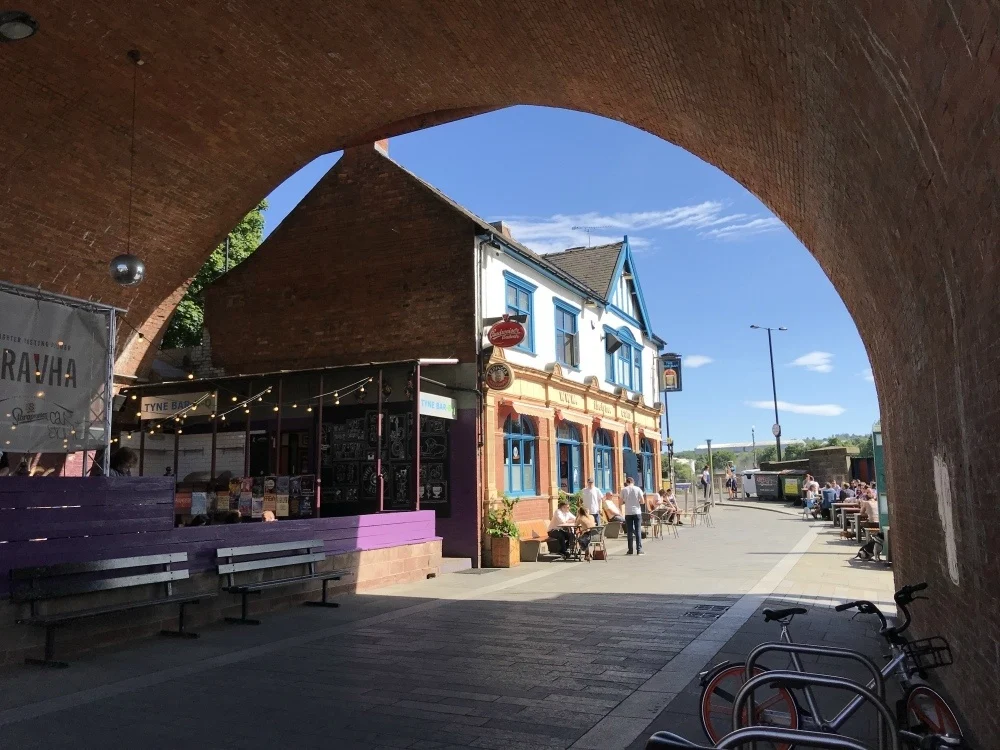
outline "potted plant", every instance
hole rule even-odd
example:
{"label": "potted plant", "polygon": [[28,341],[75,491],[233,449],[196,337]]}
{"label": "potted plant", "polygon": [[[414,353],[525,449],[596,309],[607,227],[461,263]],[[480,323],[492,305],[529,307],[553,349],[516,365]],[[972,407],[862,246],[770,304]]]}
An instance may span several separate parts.
{"label": "potted plant", "polygon": [[507,568],[519,565],[520,557],[519,529],[513,519],[513,510],[518,501],[505,495],[492,505],[488,514],[487,532],[491,542],[491,559],[492,567]]}

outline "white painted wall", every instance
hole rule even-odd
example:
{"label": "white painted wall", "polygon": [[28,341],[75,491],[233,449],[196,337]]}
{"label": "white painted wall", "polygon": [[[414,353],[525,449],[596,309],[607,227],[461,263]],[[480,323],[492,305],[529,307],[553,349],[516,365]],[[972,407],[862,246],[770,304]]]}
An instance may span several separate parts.
{"label": "white painted wall", "polygon": [[509,271],[537,287],[533,295],[534,333],[534,355],[514,348],[505,349],[508,361],[523,366],[544,370],[556,361],[555,326],[555,298],[581,309],[579,321],[580,367],[578,371],[563,367],[563,372],[566,378],[583,384],[585,377],[596,376],[603,391],[613,392],[616,387],[606,381],[604,326],[616,329],[626,325],[636,341],[643,344],[642,379],[642,396],[645,404],[651,406],[659,400],[656,384],[656,360],[658,353],[656,346],[644,336],[640,328],[626,321],[610,310],[585,307],[583,297],[558,284],[533,268],[489,245],[483,245],[483,258],[481,288],[483,318],[497,317],[506,313],[506,281],[503,271]]}

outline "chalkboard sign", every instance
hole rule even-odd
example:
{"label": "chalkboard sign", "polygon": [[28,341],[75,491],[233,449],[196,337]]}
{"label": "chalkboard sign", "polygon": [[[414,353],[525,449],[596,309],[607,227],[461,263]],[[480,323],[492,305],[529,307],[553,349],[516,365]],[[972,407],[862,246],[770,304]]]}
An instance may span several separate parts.
{"label": "chalkboard sign", "polygon": [[779,497],[779,477],[775,474],[756,473],[754,478],[757,495],[759,497],[771,497],[775,498]]}
{"label": "chalkboard sign", "polygon": [[449,490],[449,423],[445,419],[429,416],[420,416],[420,471],[418,493],[421,508],[433,509],[438,517],[450,517],[451,508]]}

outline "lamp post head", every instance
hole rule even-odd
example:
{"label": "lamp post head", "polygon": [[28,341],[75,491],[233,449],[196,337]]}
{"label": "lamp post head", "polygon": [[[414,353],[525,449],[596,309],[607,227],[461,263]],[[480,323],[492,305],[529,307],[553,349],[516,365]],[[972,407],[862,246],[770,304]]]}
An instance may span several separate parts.
{"label": "lamp post head", "polygon": [[784,326],[780,327],[776,330],[782,331],[786,331],[789,329],[786,327],[782,327]]}
{"label": "lamp post head", "polygon": [[750,327],[752,329],[759,329],[760,327],[760,326],[755,324],[751,324]]}

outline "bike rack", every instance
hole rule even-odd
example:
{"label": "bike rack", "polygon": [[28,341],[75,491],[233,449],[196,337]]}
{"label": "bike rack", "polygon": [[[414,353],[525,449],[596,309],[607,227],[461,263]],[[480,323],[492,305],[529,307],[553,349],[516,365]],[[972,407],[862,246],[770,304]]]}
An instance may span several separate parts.
{"label": "bike rack", "polygon": [[[749,681],[760,655],[769,652],[788,652],[797,671],[806,673],[798,657],[799,654],[826,656],[854,661],[863,665],[872,675],[876,695],[884,704],[886,700],[885,678],[872,660],[862,654],[844,648],[777,642],[761,644],[752,650],[748,656],[744,672],[744,680]],[[819,718],[820,712],[810,691],[805,693],[809,709],[814,717]],[[884,724],[879,721],[877,738],[878,748],[885,750]],[[748,715],[752,716],[754,711],[754,702],[752,694],[748,700]],[[819,727],[824,731],[829,730],[825,723]]]}
{"label": "bike rack", "polygon": [[[784,670],[776,670],[764,672],[751,678],[740,689],[734,701],[733,716],[733,725],[736,730],[742,729],[742,709],[754,691],[764,684],[773,684],[783,687],[803,687],[810,686],[836,688],[853,692],[874,705],[884,721],[886,732],[879,731],[880,739],[879,750],[887,750],[883,735],[888,733],[890,750],[900,750],[900,741],[893,716],[883,701],[866,687],[847,679],[833,676]],[[745,738],[744,741],[756,742],[756,738]],[[822,736],[844,738],[837,735],[828,734]],[[732,736],[735,732],[724,737],[723,741]],[[720,743],[717,748],[728,747]],[[762,727],[766,729],[783,729],[773,728]],[[807,732],[805,734],[820,734]]]}
{"label": "bike rack", "polygon": [[748,742],[765,741],[793,745],[797,748],[816,748],[820,750],[870,750],[870,748],[856,740],[838,735],[776,727],[763,727],[754,726],[739,729],[723,737],[718,744],[711,747],[695,744],[684,738],[673,733],[661,731],[654,734],[646,741],[645,750],[724,750],[739,747]]}

